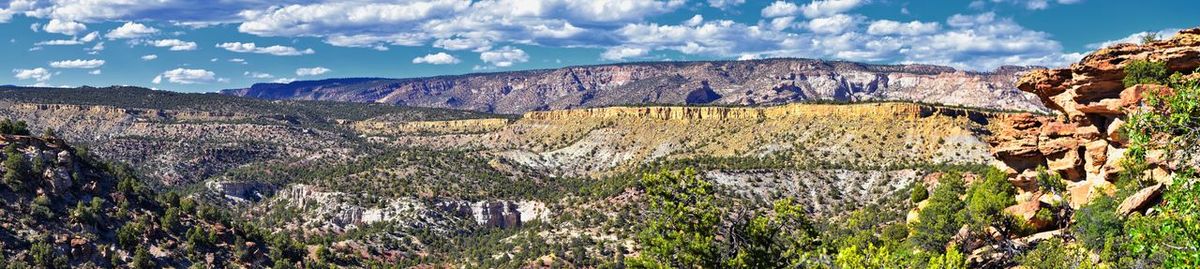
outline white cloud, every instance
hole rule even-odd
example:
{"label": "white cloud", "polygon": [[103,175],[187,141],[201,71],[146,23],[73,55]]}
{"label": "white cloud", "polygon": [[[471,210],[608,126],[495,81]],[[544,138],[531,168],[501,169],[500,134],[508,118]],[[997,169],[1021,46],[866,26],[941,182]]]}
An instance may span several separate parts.
{"label": "white cloud", "polygon": [[202,69],[192,69],[179,68],[167,71],[166,71],[155,77],[151,83],[158,84],[162,83],[164,79],[169,83],[182,84],[201,84],[221,81],[225,80],[217,78],[214,72]]}
{"label": "white cloud", "polygon": [[184,41],[176,39],[164,39],[160,40],[150,41],[149,44],[156,47],[168,47],[170,51],[187,51],[196,50],[198,46],[195,42]]}
{"label": "white cloud", "polygon": [[859,19],[849,15],[841,14],[837,14],[829,17],[823,17],[810,20],[807,26],[809,30],[815,33],[834,34],[838,34],[854,29],[858,23]]}
{"label": "white cloud", "polygon": [[154,60],[158,58],[158,56],[154,54],[148,54],[150,55],[146,55],[139,57],[144,61],[149,61]]}
{"label": "white cloud", "polygon": [[78,59],[74,60],[68,60],[51,62],[49,66],[56,68],[79,69],[91,69],[98,68],[104,65],[106,61],[97,59],[87,60]]}
{"label": "white cloud", "polygon": [[481,53],[480,59],[485,63],[491,64],[497,67],[509,67],[516,63],[523,63],[528,61],[528,55],[521,49],[506,46],[502,48]]}
{"label": "white cloud", "polygon": [[814,1],[801,7],[801,11],[806,17],[813,18],[836,15],[853,9],[867,3],[867,0],[814,0]]}
{"label": "white cloud", "polygon": [[792,16],[796,14],[800,11],[800,7],[795,4],[791,2],[781,1],[775,1],[770,5],[762,10],[761,13],[762,17],[769,18],[785,16]]}
{"label": "white cloud", "polygon": [[93,55],[97,54],[105,49],[105,42],[97,42],[95,45],[85,50],[89,52],[87,53]]}
{"label": "white cloud", "polygon": [[1142,38],[1147,34],[1155,34],[1162,40],[1170,39],[1182,29],[1171,28],[1152,32],[1146,31],[1134,33],[1122,38],[1118,39],[1088,44],[1087,47],[1090,49],[1097,49],[1107,47],[1118,44],[1125,43],[1138,44],[1142,42]]}
{"label": "white cloud", "polygon": [[134,22],[127,22],[119,27],[112,30],[105,35],[106,38],[111,39],[129,39],[145,37],[159,32],[158,29]]}
{"label": "white cloud", "polygon": [[269,73],[254,72],[246,71],[243,75],[248,78],[261,79],[270,79],[275,77]]}
{"label": "white cloud", "polygon": [[469,50],[467,49],[476,50],[481,49],[486,50],[491,47],[491,42],[485,39],[452,38],[450,39],[441,39],[437,40],[433,43],[433,47],[441,48],[454,51],[457,50]]}
{"label": "white cloud", "polygon": [[702,15],[698,14],[697,14],[683,23],[683,25],[693,27],[699,25],[704,22],[704,19]]}
{"label": "white cloud", "polygon": [[735,7],[745,3],[745,0],[707,0],[709,6],[720,9],[725,9]]}
{"label": "white cloud", "polygon": [[987,1],[981,0],[977,0],[970,3],[969,7],[976,9],[982,9],[986,8],[988,2],[1018,5],[1030,10],[1043,10],[1049,8],[1052,2],[1058,4],[1067,5],[1081,2],[1084,0],[993,0]]}
{"label": "white cloud", "polygon": [[442,16],[450,16],[453,12],[466,10],[471,3],[465,0],[439,0],[437,1],[413,1],[406,3],[372,3],[350,2],[321,3],[306,5],[290,5],[275,7],[263,11],[256,10],[241,12],[244,21],[238,27],[239,31],[264,36],[327,35],[366,30],[370,27],[382,25],[405,25],[412,26],[426,20]]}
{"label": "white cloud", "polygon": [[6,23],[10,21],[13,15],[33,9],[37,2],[33,0],[13,0],[9,1],[7,6],[0,6],[0,23]]}
{"label": "white cloud", "polygon": [[247,64],[247,62],[245,59],[239,58],[233,58],[228,60],[228,61],[234,63]]}
{"label": "white cloud", "polygon": [[39,82],[43,82],[49,80],[53,76],[47,69],[38,67],[40,68],[28,69],[13,69],[14,77],[19,80],[25,80],[32,79]]}
{"label": "white cloud", "polygon": [[100,75],[102,74],[102,70],[100,69],[94,69],[96,70],[89,71],[88,74],[93,75]]}
{"label": "white cloud", "polygon": [[903,35],[910,36],[930,34],[938,31],[940,27],[937,22],[931,22],[927,23],[918,21],[913,21],[906,23],[888,20],[879,20],[874,22],[873,22],[868,26],[867,33],[873,35]]}
{"label": "white cloud", "polygon": [[225,49],[229,51],[244,53],[268,54],[278,56],[295,56],[302,55],[313,54],[316,52],[311,49],[299,50],[293,47],[276,45],[265,47],[259,47],[254,43],[229,42],[216,45],[216,47]]}
{"label": "white cloud", "polygon": [[298,76],[317,76],[328,73],[333,70],[323,67],[314,67],[310,68],[298,68],[295,73]]}
{"label": "white cloud", "polygon": [[44,26],[43,30],[49,33],[56,33],[68,35],[75,35],[81,32],[86,31],[87,27],[84,24],[73,21],[66,20],[52,19]]}
{"label": "white cloud", "polygon": [[293,78],[280,78],[272,81],[272,83],[278,83],[285,84],[293,82],[297,79]]}
{"label": "white cloud", "polygon": [[414,58],[411,63],[418,64],[432,64],[436,65],[449,64],[456,64],[460,62],[460,60],[452,55],[442,52],[434,54],[430,54],[420,57]]}
{"label": "white cloud", "polygon": [[628,58],[639,57],[645,56],[650,51],[644,48],[632,47],[614,47],[608,49],[601,54],[601,59],[605,60],[618,61],[622,61]]}

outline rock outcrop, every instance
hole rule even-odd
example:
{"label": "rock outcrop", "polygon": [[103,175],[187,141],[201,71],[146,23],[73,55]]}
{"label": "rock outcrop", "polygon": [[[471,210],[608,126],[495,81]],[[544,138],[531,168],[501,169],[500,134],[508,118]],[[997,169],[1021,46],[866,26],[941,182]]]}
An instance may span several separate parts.
{"label": "rock outcrop", "polygon": [[[1182,31],[1171,39],[1142,45],[1122,44],[1098,50],[1067,69],[1034,70],[1020,79],[1016,85],[1023,91],[1034,93],[1048,106],[1061,114],[1057,117],[1026,115],[1007,118],[1009,128],[1003,130],[991,140],[993,154],[1007,165],[1008,172],[1014,176],[1014,182],[1023,182],[1036,176],[1032,169],[1041,165],[1069,181],[1070,204],[1077,206],[1083,204],[1099,193],[1112,192],[1111,183],[1122,170],[1121,162],[1128,140],[1120,131],[1130,114],[1141,108],[1144,98],[1151,93],[1170,93],[1170,88],[1157,85],[1136,85],[1126,88],[1123,83],[1125,65],[1134,60],[1143,60],[1165,63],[1168,71],[1190,73],[1200,66],[1200,28]],[[1147,158],[1152,169],[1161,172],[1151,176],[1160,180],[1167,178],[1163,160],[1154,158],[1152,153]],[[1023,191],[1036,192],[1036,184],[1017,184]]]}
{"label": "rock outcrop", "polygon": [[1029,69],[1021,67],[1004,67],[991,72],[966,72],[947,67],[920,65],[877,65],[805,59],[766,59],[741,61],[638,63],[571,67],[556,69],[402,79],[334,79],[318,81],[300,81],[287,84],[257,84],[249,88],[224,90],[223,94],[270,99],[326,100],[399,104],[410,106],[463,109],[508,114],[538,111],[639,104],[699,105],[704,104],[737,105],[770,105],[817,100],[850,102],[874,100],[900,100],[999,109],[1012,109],[1028,111],[1047,111],[1033,95],[1018,91],[1014,85],[1017,75]]}

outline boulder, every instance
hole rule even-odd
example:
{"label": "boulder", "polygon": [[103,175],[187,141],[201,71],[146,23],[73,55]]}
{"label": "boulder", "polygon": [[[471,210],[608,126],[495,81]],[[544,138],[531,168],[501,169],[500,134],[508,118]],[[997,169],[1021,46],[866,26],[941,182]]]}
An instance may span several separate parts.
{"label": "boulder", "polygon": [[1122,118],[1118,117],[1112,120],[1107,126],[1105,135],[1107,140],[1112,143],[1119,145],[1124,145],[1128,143],[1128,139],[1121,130],[1126,122]]}
{"label": "boulder", "polygon": [[1031,199],[1026,200],[1004,209],[1005,212],[1018,218],[1028,224],[1037,231],[1041,231],[1050,226],[1053,220],[1047,219],[1039,219],[1037,216],[1037,212],[1044,207],[1040,201],[1040,195],[1036,195]]}
{"label": "boulder", "polygon": [[1164,184],[1158,184],[1144,188],[1127,198],[1118,206],[1117,211],[1120,215],[1125,215],[1146,210],[1159,202],[1160,197],[1164,188]]}
{"label": "boulder", "polygon": [[1068,201],[1072,208],[1079,208],[1083,205],[1085,205],[1090,201],[1092,193],[1093,181],[1081,181],[1067,184]]}

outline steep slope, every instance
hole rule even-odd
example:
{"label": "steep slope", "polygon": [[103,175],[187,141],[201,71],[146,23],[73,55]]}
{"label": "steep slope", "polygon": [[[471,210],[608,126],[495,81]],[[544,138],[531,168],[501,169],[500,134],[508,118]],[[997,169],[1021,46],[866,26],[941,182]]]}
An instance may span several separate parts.
{"label": "steep slope", "polygon": [[0,170],[5,177],[0,189],[0,265],[9,268],[136,268],[233,267],[264,267],[273,264],[297,266],[314,263],[304,260],[306,250],[289,238],[275,238],[241,222],[231,219],[221,210],[172,193],[159,193],[146,187],[133,175],[119,165],[103,163],[58,139],[18,135],[0,135],[4,165]]}
{"label": "steep slope", "polygon": [[439,109],[398,107],[391,105],[301,101],[273,101],[213,94],[185,94],[129,87],[63,89],[59,88],[17,88],[0,88],[0,116],[25,121],[41,129],[53,129],[64,139],[88,148],[102,158],[129,163],[142,174],[168,186],[189,185],[246,164],[295,161],[306,159],[343,159],[366,153],[373,149],[349,134],[340,123],[376,118],[394,121],[470,119],[496,116],[480,113]]}
{"label": "steep slope", "polygon": [[946,67],[919,65],[875,65],[802,59],[767,59],[744,61],[638,63],[572,67],[555,69],[404,79],[338,79],[294,82],[287,84],[258,84],[249,88],[224,90],[223,94],[271,99],[326,100],[387,103],[423,107],[450,108],[509,114],[533,111],[640,104],[678,104],[773,105],[803,101],[834,101],[901,100],[1000,109],[1045,111],[1034,95],[1019,92],[1014,85],[1017,74],[1029,70],[1021,67],[1005,67],[989,73],[965,72]]}

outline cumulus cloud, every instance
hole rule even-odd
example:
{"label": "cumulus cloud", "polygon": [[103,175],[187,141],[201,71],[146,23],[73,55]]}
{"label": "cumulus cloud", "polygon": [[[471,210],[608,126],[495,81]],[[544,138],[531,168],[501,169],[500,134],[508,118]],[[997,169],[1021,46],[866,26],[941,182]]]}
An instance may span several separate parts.
{"label": "cumulus cloud", "polygon": [[28,69],[13,69],[14,77],[19,80],[27,80],[32,79],[38,82],[43,82],[48,80],[54,75],[46,69],[38,67],[40,68]]}
{"label": "cumulus cloud", "polygon": [[164,39],[160,40],[150,41],[149,44],[156,47],[167,47],[171,51],[189,51],[198,49],[197,43],[193,42],[184,41],[176,39]]}
{"label": "cumulus cloud", "polygon": [[78,59],[74,60],[68,60],[51,62],[50,66],[55,68],[76,69],[91,69],[98,68],[104,65],[106,61],[97,59],[87,60]]}
{"label": "cumulus cloud", "polygon": [[310,68],[298,68],[295,73],[298,76],[318,76],[332,71],[333,70],[323,67],[314,67]]}
{"label": "cumulus cloud", "polygon": [[835,34],[843,33],[856,27],[859,21],[859,19],[853,16],[842,14],[837,14],[829,17],[823,17],[810,20],[807,25],[808,29],[814,33]]}
{"label": "cumulus cloud", "polygon": [[266,47],[260,47],[255,44],[256,43],[229,42],[216,45],[216,47],[228,50],[229,51],[243,53],[247,53],[268,54],[278,56],[297,56],[302,55],[313,54],[316,52],[311,49],[300,50],[293,47],[279,45],[275,45]]}
{"label": "cumulus cloud", "polygon": [[70,45],[80,45],[88,43],[93,41],[97,39],[99,35],[98,32],[92,32],[82,37],[73,37],[70,39],[54,40],[42,41],[34,44],[38,46],[47,45],[55,46]]}
{"label": "cumulus cloud", "polygon": [[454,51],[457,50],[488,50],[491,46],[491,41],[484,39],[458,38],[452,38],[448,39],[438,39],[433,43],[433,47],[441,48]]}
{"label": "cumulus cloud", "polygon": [[807,17],[812,18],[830,16],[846,12],[863,5],[867,3],[867,0],[816,0],[808,4],[807,4],[800,8],[802,14]]}
{"label": "cumulus cloud", "polygon": [[93,75],[100,75],[102,74],[102,70],[100,69],[94,69],[96,70],[89,71],[88,74]]}
{"label": "cumulus cloud", "polygon": [[745,3],[745,0],[707,0],[709,6],[720,9],[725,9],[735,7]]}
{"label": "cumulus cloud", "polygon": [[795,4],[791,2],[783,1],[775,1],[770,5],[763,9],[761,12],[762,17],[769,18],[787,16],[792,16],[796,14],[800,11],[800,7]]}
{"label": "cumulus cloud", "polygon": [[9,1],[7,6],[0,6],[0,23],[6,23],[10,21],[13,15],[33,9],[37,1],[31,0],[13,0]]}
{"label": "cumulus cloud", "polygon": [[497,67],[509,67],[516,63],[523,63],[528,61],[529,57],[523,50],[507,46],[496,50],[488,51],[481,53],[480,58],[484,63],[492,64]]}
{"label": "cumulus cloud", "polygon": [[432,64],[436,65],[449,64],[456,64],[460,62],[460,60],[452,55],[442,52],[434,54],[430,54],[423,56],[414,58],[411,63],[418,64]]}
{"label": "cumulus cloud", "polygon": [[129,39],[145,37],[159,32],[158,29],[134,22],[127,22],[119,27],[112,30],[105,35],[106,38],[111,39]]}
{"label": "cumulus cloud", "polygon": [[606,60],[616,61],[620,61],[624,60],[628,58],[641,57],[646,55],[649,51],[645,48],[631,47],[614,47],[608,49],[601,54],[601,59]]}
{"label": "cumulus cloud", "polygon": [[154,60],[158,58],[158,56],[154,54],[148,54],[150,55],[146,55],[139,57],[144,61],[149,61]]}
{"label": "cumulus cloud", "polygon": [[79,33],[87,30],[86,25],[73,21],[66,20],[52,19],[43,27],[43,30],[49,33],[56,33],[68,35],[75,35]]}
{"label": "cumulus cloud", "polygon": [[181,84],[202,84],[223,81],[225,80],[217,78],[214,72],[202,69],[194,69],[179,68],[167,71],[166,71],[155,77],[151,82],[155,84],[161,84],[165,81],[170,83]]}
{"label": "cumulus cloud", "polygon": [[937,22],[927,22],[913,21],[906,23],[888,20],[879,20],[873,22],[868,26],[867,33],[873,35],[901,35],[912,36],[929,34],[937,32],[940,26]]}

